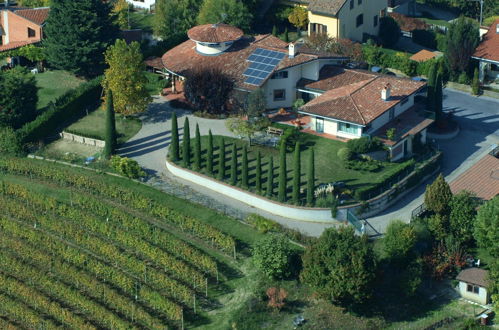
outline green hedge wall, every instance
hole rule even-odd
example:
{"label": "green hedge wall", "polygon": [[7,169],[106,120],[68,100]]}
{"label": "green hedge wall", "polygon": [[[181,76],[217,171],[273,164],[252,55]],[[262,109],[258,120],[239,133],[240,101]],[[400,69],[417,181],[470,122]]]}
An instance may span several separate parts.
{"label": "green hedge wall", "polygon": [[54,102],[49,105],[47,110],[41,114],[34,120],[26,124],[21,128],[17,132],[23,144],[26,143],[39,141],[52,134],[60,127],[64,124],[69,123],[78,119],[85,114],[87,110],[93,110],[98,107],[102,91],[101,83],[102,77],[101,76],[82,84],[76,88],[69,91],[60,97]]}

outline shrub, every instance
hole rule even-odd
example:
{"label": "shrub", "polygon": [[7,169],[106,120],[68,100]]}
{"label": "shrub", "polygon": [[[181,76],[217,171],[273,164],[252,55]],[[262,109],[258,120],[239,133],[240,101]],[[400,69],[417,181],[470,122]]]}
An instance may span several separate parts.
{"label": "shrub", "polygon": [[472,94],[475,95],[479,95],[480,93],[480,86],[478,69],[476,68],[475,67],[474,74],[472,82]]}
{"label": "shrub", "polygon": [[276,279],[282,279],[290,276],[290,263],[292,255],[292,251],[290,243],[288,239],[281,235],[269,234],[257,243],[253,251],[253,260],[256,266],[268,277]]}
{"label": "shrub", "polygon": [[277,231],[280,227],[280,225],[275,222],[257,214],[251,213],[246,219],[246,220],[250,225],[254,226],[257,231],[264,234],[270,231]]}
{"label": "shrub", "polygon": [[[353,158],[353,153],[350,149],[345,147],[346,148],[340,148],[337,153],[338,158],[343,162],[345,163],[349,161]],[[352,141],[354,140],[350,140],[349,142]]]}
{"label": "shrub", "polygon": [[399,40],[401,31],[399,26],[397,22],[392,18],[388,16],[385,16],[380,19],[379,37],[383,46],[389,47],[395,44]]}
{"label": "shrub", "polygon": [[421,30],[420,29],[412,31],[412,40],[416,43],[428,48],[435,49],[437,48],[437,43],[435,35],[435,32],[430,30]]}
{"label": "shrub", "polygon": [[140,167],[138,163],[134,160],[126,157],[121,157],[116,155],[111,157],[111,164],[112,168],[122,175],[132,179],[137,179],[146,175],[146,174]]}
{"label": "shrub", "polygon": [[349,140],[347,143],[347,147],[354,153],[365,153],[373,151],[379,150],[382,148],[382,144],[380,140],[376,138],[362,137],[361,138]]}
{"label": "shrub", "polygon": [[18,136],[11,127],[0,127],[0,155],[11,155],[15,156],[21,154],[22,148],[21,142]]}
{"label": "shrub", "polygon": [[447,215],[450,211],[450,203],[452,199],[452,193],[448,184],[445,180],[441,173],[431,185],[427,185],[424,198],[424,201],[427,209],[441,215]]}
{"label": "shrub", "polygon": [[351,160],[344,163],[346,168],[358,171],[363,171],[374,172],[380,169],[382,166],[380,162],[375,160]]}

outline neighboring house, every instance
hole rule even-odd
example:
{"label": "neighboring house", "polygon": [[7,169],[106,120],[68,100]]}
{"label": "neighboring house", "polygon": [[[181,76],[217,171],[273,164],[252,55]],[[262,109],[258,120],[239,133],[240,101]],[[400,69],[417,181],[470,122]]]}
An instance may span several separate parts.
{"label": "neighboring house", "polygon": [[491,26],[488,31],[483,37],[479,45],[471,58],[477,59],[479,62],[479,78],[482,83],[488,79],[499,82],[499,19],[497,19]]}
{"label": "neighboring house", "polygon": [[13,7],[8,7],[0,11],[0,21],[1,39],[0,52],[15,49],[26,45],[40,42],[43,38],[43,27],[50,11],[48,7],[42,8],[24,9]]}
{"label": "neighboring house", "polygon": [[312,99],[302,107],[298,112],[311,117],[311,129],[316,132],[340,138],[349,139],[357,138],[364,136],[378,137],[389,147],[391,160],[395,161],[403,158],[412,155],[414,143],[426,143],[426,129],[434,121],[420,114],[415,103],[415,95],[425,87],[426,83],[409,79],[377,74],[368,71],[348,69],[336,66],[326,66],[321,69],[319,79],[315,81],[303,79],[299,83],[299,92],[304,100]]}
{"label": "neighboring house", "polygon": [[386,14],[387,0],[287,0],[286,3],[290,3],[307,8],[309,24],[308,33],[327,33],[329,36],[337,38],[345,38],[357,41],[365,41],[369,35],[377,36],[379,29],[379,19]]}
{"label": "neighboring house", "polygon": [[475,302],[482,305],[487,305],[490,300],[490,295],[488,291],[489,284],[488,281],[488,271],[478,268],[469,268],[463,270],[458,274],[456,278],[459,282],[459,292],[462,298]]}
{"label": "neighboring house", "polygon": [[134,8],[139,8],[149,10],[154,10],[156,2],[156,0],[127,0],[127,2],[131,4]]}
{"label": "neighboring house", "polygon": [[387,8],[387,12],[390,13],[397,13],[409,16],[415,16],[416,14],[416,1],[414,0],[388,0]]}

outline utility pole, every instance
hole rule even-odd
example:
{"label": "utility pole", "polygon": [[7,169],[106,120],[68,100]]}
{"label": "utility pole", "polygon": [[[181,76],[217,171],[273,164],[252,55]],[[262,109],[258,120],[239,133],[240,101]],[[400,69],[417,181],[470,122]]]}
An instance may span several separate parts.
{"label": "utility pole", "polygon": [[482,26],[483,18],[483,6],[484,0],[469,0],[472,1],[476,1],[480,2],[480,17],[479,22],[480,26]]}

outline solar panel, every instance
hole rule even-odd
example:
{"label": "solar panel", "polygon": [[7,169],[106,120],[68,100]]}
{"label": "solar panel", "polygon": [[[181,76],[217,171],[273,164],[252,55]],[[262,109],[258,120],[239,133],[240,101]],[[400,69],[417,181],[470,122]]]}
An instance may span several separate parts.
{"label": "solar panel", "polygon": [[260,86],[268,77],[279,63],[285,56],[285,53],[280,52],[261,48],[257,48],[248,58],[247,61],[250,62],[250,66],[248,68],[242,75],[247,76],[245,83]]}

